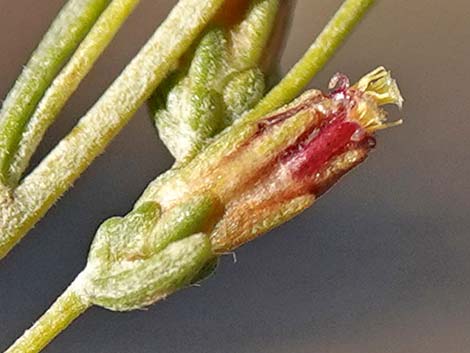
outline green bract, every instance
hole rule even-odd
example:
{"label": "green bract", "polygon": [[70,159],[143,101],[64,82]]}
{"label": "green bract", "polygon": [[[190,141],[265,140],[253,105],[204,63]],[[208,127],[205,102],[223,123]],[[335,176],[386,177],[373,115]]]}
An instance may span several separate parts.
{"label": "green bract", "polygon": [[179,289],[191,283],[206,264],[213,256],[210,240],[207,235],[200,233],[172,243],[154,255],[144,260],[130,261],[121,261],[110,267],[103,275],[92,278],[89,284],[88,295],[91,303],[101,306],[110,310],[125,311],[142,308],[149,305]]}
{"label": "green bract", "polygon": [[150,104],[155,123],[161,138],[178,162],[187,161],[196,155],[207,142],[225,127],[229,126],[245,112],[254,107],[262,99],[266,88],[264,74],[259,68],[261,58],[270,37],[279,6],[279,0],[256,0],[250,7],[244,20],[232,29],[225,29],[214,27],[206,31],[195,48],[189,60],[183,62],[180,66],[154,94]]}
{"label": "green bract", "polygon": [[246,112],[250,110],[253,107],[263,98],[266,87],[264,76],[260,69],[256,68],[234,74],[232,79],[226,85],[223,92],[226,111],[227,125],[230,126]]}
{"label": "green bract", "polygon": [[[206,275],[207,270],[206,266],[210,259],[214,257],[208,236],[201,232],[210,231],[221,213],[221,207],[217,199],[209,194],[194,197],[162,214],[156,203],[149,202],[143,204],[124,217],[114,217],[103,223],[99,229],[91,248],[87,266],[82,274],[85,295],[91,303],[113,310],[124,311],[145,307],[176,290]],[[204,269],[203,274],[199,273]]]}

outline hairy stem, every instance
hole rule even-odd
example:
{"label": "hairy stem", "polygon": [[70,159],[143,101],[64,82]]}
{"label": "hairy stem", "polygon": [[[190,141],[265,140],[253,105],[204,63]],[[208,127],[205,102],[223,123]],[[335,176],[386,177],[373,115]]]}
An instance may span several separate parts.
{"label": "hairy stem", "polygon": [[59,71],[75,50],[107,5],[110,0],[70,0],[63,8],[37,48],[7,97],[0,112],[0,183],[7,185],[11,184],[8,173],[11,160],[19,145],[22,133],[39,101]]}
{"label": "hairy stem", "polygon": [[64,68],[54,80],[39,103],[23,132],[17,152],[13,156],[9,171],[9,176],[11,183],[16,184],[20,178],[47,129],[53,122],[65,104],[91,69],[96,61],[114,37],[118,30],[136,6],[141,0],[113,0],[99,18]]}
{"label": "hairy stem", "polygon": [[370,7],[374,4],[375,0],[346,0],[315,41],[303,57],[289,72],[279,84],[272,89],[258,105],[243,118],[244,122],[254,120],[278,108],[294,99],[309,82],[323,67],[333,55],[344,41],[347,36],[362,18]]}
{"label": "hairy stem", "polygon": [[35,353],[39,352],[61,332],[66,328],[89,307],[89,304],[73,291],[73,285],[65,291],[43,315],[37,320],[35,324],[20,337],[5,353]]}
{"label": "hairy stem", "polygon": [[215,13],[224,0],[180,0],[168,17],[138,54],[92,108],[78,123],[71,133],[62,140],[29,176],[27,176],[11,195],[0,195],[0,202],[4,202],[0,211],[0,258],[4,257],[9,251],[46,212],[52,205],[72,184],[79,176],[104,149],[118,132],[123,128],[140,106],[144,103],[180,57],[189,47]]}

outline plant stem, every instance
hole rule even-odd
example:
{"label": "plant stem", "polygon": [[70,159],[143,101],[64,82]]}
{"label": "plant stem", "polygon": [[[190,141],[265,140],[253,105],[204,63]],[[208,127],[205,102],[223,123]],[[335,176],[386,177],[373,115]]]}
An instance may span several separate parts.
{"label": "plant stem", "polygon": [[35,324],[20,337],[5,353],[35,353],[39,352],[61,332],[66,328],[90,306],[87,302],[80,297],[73,289],[72,285],[59,297],[43,316],[38,319]]}
{"label": "plant stem", "polygon": [[25,178],[9,197],[3,197],[3,203],[0,212],[0,258],[4,257],[9,251],[46,212],[52,205],[72,184],[79,176],[105,148],[113,138],[125,125],[137,110],[149,97],[180,57],[189,47],[216,12],[224,0],[180,0],[168,17],[138,54],[97,102],[75,127],[49,154],[31,174]]}
{"label": "plant stem", "polygon": [[75,91],[80,83],[91,69],[96,61],[114,37],[118,30],[136,6],[141,0],[113,0],[98,19],[90,31],[66,65],[52,83],[41,100],[24,131],[17,151],[13,156],[9,171],[10,182],[15,185],[26,168],[32,155],[36,149],[47,129],[52,123],[70,97]]}
{"label": "plant stem", "polygon": [[374,4],[375,0],[346,0],[309,49],[299,62],[295,65],[278,85],[273,88],[257,106],[243,117],[243,121],[251,121],[269,113],[294,99],[311,80],[324,66],[330,59],[344,41],[347,36],[362,18],[370,7]]}
{"label": "plant stem", "polygon": [[0,184],[10,185],[8,171],[12,157],[17,150],[21,135],[40,99],[56,75],[75,50],[107,5],[110,0],[70,0],[63,8],[35,51],[4,102],[0,114]]}

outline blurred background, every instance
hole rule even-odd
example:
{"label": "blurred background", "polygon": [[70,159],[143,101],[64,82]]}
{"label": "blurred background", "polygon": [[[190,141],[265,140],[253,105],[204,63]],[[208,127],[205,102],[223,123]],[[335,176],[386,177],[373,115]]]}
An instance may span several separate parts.
{"label": "blurred background", "polygon": [[[272,353],[451,353],[470,352],[470,197],[470,102],[468,91],[470,79],[470,3],[463,0],[447,2],[435,0],[382,0],[377,4],[335,57],[310,86],[325,89],[330,78],[337,70],[346,73],[354,80],[379,65],[386,65],[398,79],[406,100],[403,111],[389,110],[392,118],[405,118],[405,125],[380,133],[376,150],[365,164],[350,174],[310,210],[261,239],[238,250],[236,264],[230,256],[225,257],[216,275],[200,287],[182,291],[145,311],[117,314],[94,307],[54,341],[44,352],[184,353]],[[0,350],[4,349],[43,312],[84,266],[90,242],[99,223],[108,216],[125,214],[149,181],[170,167],[173,160],[156,137],[145,108],[141,110],[108,149],[0,266]],[[93,103],[139,49],[177,1],[173,0],[143,0],[49,132],[35,159],[37,163]],[[0,96],[4,97],[37,43],[65,0],[0,0]],[[340,0],[298,0],[288,43],[280,63],[284,73],[296,62],[340,4]]]}

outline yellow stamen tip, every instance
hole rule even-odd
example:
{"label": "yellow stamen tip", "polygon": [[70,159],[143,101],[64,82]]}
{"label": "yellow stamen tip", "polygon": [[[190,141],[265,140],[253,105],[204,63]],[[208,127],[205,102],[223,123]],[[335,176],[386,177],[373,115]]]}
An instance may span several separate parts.
{"label": "yellow stamen tip", "polygon": [[391,72],[382,67],[379,67],[363,77],[359,81],[354,87],[355,88],[373,97],[377,101],[378,105],[393,104],[397,105],[401,109],[403,105],[404,101],[399,88],[396,82],[391,76]]}

